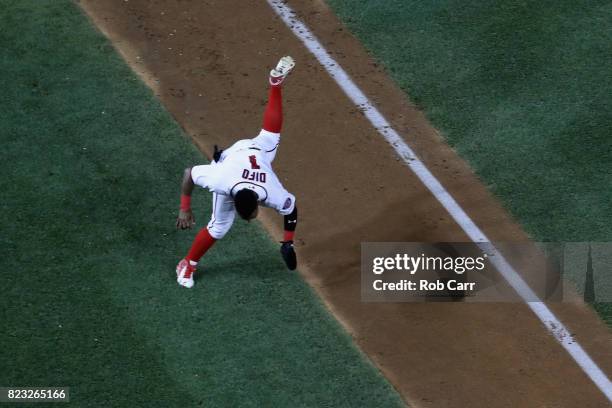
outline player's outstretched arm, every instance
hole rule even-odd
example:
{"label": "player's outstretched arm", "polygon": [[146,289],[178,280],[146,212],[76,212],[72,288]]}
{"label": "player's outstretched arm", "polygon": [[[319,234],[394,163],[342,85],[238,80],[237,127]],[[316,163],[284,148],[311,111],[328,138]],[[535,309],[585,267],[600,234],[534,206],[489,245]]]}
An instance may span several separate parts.
{"label": "player's outstretched arm", "polygon": [[183,179],[181,185],[181,201],[179,213],[176,222],[176,229],[191,229],[195,222],[195,218],[191,209],[191,196],[194,188],[194,184],[192,179],[191,172],[192,168],[185,168]]}

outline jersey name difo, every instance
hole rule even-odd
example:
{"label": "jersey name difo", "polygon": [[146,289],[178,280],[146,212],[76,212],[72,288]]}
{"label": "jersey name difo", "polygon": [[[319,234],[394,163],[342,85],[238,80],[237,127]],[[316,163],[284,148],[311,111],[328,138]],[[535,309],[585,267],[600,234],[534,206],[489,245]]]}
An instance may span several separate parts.
{"label": "jersey name difo", "polygon": [[264,183],[266,182],[266,174],[265,172],[261,172],[249,171],[248,169],[244,169],[242,174],[242,178],[246,180],[254,181]]}

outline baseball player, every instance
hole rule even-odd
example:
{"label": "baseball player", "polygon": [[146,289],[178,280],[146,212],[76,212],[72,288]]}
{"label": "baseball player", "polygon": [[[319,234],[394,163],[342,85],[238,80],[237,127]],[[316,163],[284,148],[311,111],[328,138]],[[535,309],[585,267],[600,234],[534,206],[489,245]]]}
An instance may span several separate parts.
{"label": "baseball player", "polygon": [[264,115],[263,127],[257,137],[238,141],[226,150],[220,150],[215,146],[213,161],[210,165],[200,165],[185,169],[182,185],[180,209],[176,224],[177,228],[184,229],[191,228],[195,223],[190,203],[195,184],[212,192],[213,205],[211,218],[206,228],[201,229],[195,238],[189,252],[176,266],[177,284],[190,289],[194,284],[193,275],[200,259],[213,245],[216,241],[224,237],[233,224],[236,213],[243,219],[248,221],[257,217],[259,204],[274,209],[284,217],[284,235],[281,247],[281,254],[288,268],[294,270],[297,264],[296,256],[293,246],[294,233],[297,223],[297,210],[294,196],[284,188],[271,167],[278,148],[282,123],[282,104],[281,87],[283,82],[295,65],[294,60],[286,55],[269,74],[269,96]]}

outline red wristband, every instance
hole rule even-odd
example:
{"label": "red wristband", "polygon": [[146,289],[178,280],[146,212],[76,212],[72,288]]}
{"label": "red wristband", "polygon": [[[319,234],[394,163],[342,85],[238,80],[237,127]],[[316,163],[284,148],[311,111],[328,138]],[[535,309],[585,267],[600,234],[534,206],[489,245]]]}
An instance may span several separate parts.
{"label": "red wristband", "polygon": [[181,194],[180,209],[184,211],[187,211],[191,209],[191,196],[185,195],[186,194]]}
{"label": "red wristband", "polygon": [[294,239],[294,237],[295,231],[284,231],[284,234],[283,241],[293,241]]}

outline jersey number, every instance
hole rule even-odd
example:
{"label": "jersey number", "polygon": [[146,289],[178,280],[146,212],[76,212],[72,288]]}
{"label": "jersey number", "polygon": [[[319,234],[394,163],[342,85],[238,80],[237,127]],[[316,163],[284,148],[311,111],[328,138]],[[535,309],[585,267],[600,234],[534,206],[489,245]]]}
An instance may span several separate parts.
{"label": "jersey number", "polygon": [[260,167],[257,162],[257,159],[255,155],[250,155],[249,158],[251,164],[251,168],[254,169],[260,169]]}

